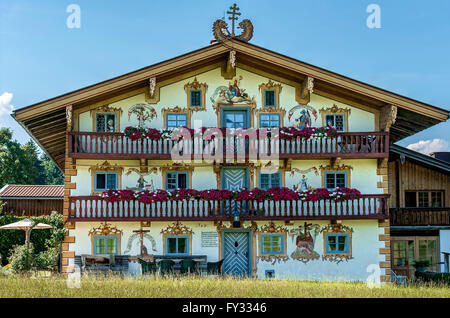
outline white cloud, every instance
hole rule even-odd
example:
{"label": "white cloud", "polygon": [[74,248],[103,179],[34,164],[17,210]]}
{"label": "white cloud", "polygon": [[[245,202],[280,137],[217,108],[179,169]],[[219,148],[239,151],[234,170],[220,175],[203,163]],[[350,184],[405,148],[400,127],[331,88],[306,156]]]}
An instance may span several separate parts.
{"label": "white cloud", "polygon": [[449,144],[446,140],[435,138],[437,139],[429,140],[422,140],[416,143],[411,144],[407,146],[407,148],[427,155],[434,152],[448,151],[449,145]]}
{"label": "white cloud", "polygon": [[0,96],[0,117],[5,114],[9,115],[14,109],[14,107],[11,103],[12,97],[13,99],[13,94],[11,93],[5,92],[1,95]]}

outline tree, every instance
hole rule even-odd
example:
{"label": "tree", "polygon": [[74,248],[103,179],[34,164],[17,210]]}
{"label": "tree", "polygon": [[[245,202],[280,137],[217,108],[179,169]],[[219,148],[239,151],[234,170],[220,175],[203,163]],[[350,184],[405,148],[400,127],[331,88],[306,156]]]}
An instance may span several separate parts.
{"label": "tree", "polygon": [[53,161],[44,153],[40,158],[43,175],[44,175],[44,183],[42,184],[55,185],[60,185],[64,184],[64,177],[60,170],[57,167]]}
{"label": "tree", "polygon": [[[2,187],[6,184],[34,184],[34,175],[29,173],[33,171],[32,155],[25,156],[24,151],[20,143],[12,139],[12,132],[7,128],[0,128],[0,187]],[[26,149],[30,150],[28,146]]]}
{"label": "tree", "polygon": [[13,139],[11,130],[7,128],[0,128],[0,188],[7,184],[64,184],[64,179],[63,175],[52,161],[43,153],[39,158],[39,150],[35,143],[31,140],[23,145]]}

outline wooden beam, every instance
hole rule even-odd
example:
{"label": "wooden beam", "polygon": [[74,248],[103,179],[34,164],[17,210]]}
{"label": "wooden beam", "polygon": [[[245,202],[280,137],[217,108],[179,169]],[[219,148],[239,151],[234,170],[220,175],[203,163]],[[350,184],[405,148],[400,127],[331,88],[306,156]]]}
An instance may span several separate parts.
{"label": "wooden beam", "polygon": [[397,115],[397,107],[393,105],[385,105],[380,111],[380,124],[379,124],[381,131],[384,131],[389,132],[391,126],[395,123]]}

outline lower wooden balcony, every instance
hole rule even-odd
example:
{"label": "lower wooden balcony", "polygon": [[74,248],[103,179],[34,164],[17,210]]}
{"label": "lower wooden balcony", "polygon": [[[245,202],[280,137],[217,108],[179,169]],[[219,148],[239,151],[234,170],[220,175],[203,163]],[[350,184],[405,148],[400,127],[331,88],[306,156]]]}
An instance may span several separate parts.
{"label": "lower wooden balcony", "polygon": [[198,200],[170,201],[147,204],[141,203],[136,200],[112,202],[108,202],[99,196],[77,196],[69,197],[69,212],[68,221],[78,222],[83,221],[174,221],[178,220],[189,221],[232,221],[234,215],[239,215],[241,220],[319,220],[342,219],[384,219],[389,218],[388,199],[389,195],[383,194],[367,194],[358,199],[339,202],[328,200],[323,200],[312,202],[307,202],[299,200],[273,201],[245,201],[237,202],[233,200]]}
{"label": "lower wooden balcony", "polygon": [[450,207],[445,207],[441,208],[390,208],[390,226],[423,226],[427,225],[442,226],[450,226]]}
{"label": "lower wooden balcony", "polygon": [[167,160],[174,159],[172,152],[179,156],[184,156],[182,160],[193,159],[212,159],[207,156],[217,158],[216,154],[221,153],[221,158],[229,160],[238,158],[237,154],[241,154],[246,159],[266,159],[264,156],[272,156],[268,159],[285,159],[289,158],[296,159],[317,159],[335,157],[354,159],[361,158],[383,158],[389,156],[389,136],[387,132],[351,132],[341,133],[336,137],[313,139],[280,140],[276,141],[268,139],[245,141],[235,136],[228,136],[210,141],[206,141],[197,137],[179,142],[168,139],[162,140],[132,140],[120,133],[76,132],[69,132],[69,157],[80,159],[157,159]]}

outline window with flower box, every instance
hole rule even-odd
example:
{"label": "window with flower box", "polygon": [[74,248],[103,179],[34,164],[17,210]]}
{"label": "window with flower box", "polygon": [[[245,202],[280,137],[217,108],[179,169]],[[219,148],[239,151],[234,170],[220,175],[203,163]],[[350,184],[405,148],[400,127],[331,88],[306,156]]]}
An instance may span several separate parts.
{"label": "window with flower box", "polygon": [[324,187],[330,190],[338,188],[344,188],[349,187],[348,182],[348,172],[334,171],[325,171],[324,174]]}
{"label": "window with flower box", "polygon": [[166,190],[172,190],[184,188],[189,188],[189,173],[187,172],[173,171],[169,171],[167,172],[166,173]]}
{"label": "window with flower box", "polygon": [[325,121],[327,126],[329,126],[333,127],[339,132],[341,132],[346,131],[345,120],[345,114],[328,114],[326,115],[325,116]]}
{"label": "window with flower box", "polygon": [[262,113],[258,116],[260,116],[259,121],[259,128],[280,128],[280,113]]}
{"label": "window with flower box", "polygon": [[273,173],[260,173],[259,176],[259,188],[265,190],[276,187],[282,187],[281,172],[275,172]]}
{"label": "window with flower box", "polygon": [[109,190],[109,189],[113,190],[117,190],[118,188],[118,172],[95,172],[94,175],[94,191],[97,192]]}
{"label": "window with flower box", "polygon": [[183,127],[188,127],[187,114],[185,113],[179,113],[181,114],[173,113],[167,113],[166,116],[166,129],[171,129]]}

